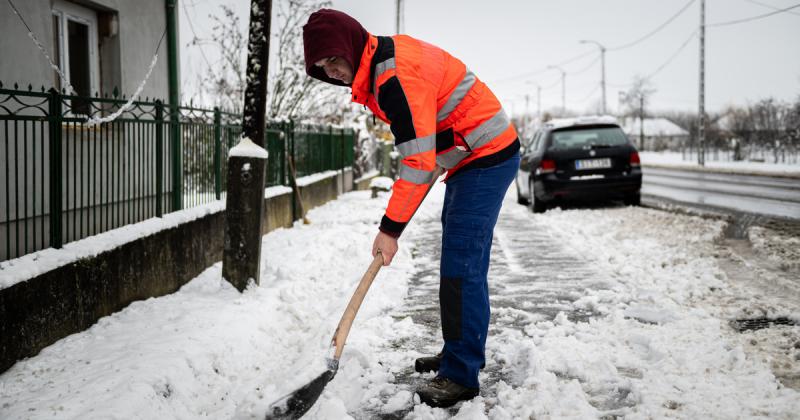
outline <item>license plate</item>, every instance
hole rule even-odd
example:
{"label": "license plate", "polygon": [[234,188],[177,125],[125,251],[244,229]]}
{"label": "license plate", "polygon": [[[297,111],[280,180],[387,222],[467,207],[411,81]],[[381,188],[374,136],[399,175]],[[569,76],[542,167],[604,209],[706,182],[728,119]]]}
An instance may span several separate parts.
{"label": "license plate", "polygon": [[611,168],[611,158],[600,158],[598,159],[591,159],[575,160],[575,166],[577,170],[585,170],[596,169]]}

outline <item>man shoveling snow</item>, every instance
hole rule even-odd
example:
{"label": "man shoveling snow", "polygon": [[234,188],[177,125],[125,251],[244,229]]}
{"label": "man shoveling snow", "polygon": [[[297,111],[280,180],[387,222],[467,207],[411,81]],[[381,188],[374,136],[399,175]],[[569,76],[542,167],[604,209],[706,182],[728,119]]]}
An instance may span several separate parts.
{"label": "man shoveling snow", "polygon": [[322,9],[311,15],[303,30],[306,70],[310,76],[325,82],[352,88],[352,102],[367,106],[378,118],[390,124],[396,147],[403,157],[399,173],[372,249],[373,256],[381,252],[388,266],[398,249],[398,239],[424,198],[438,166],[447,171],[445,196],[442,212],[442,256],[440,264],[440,305],[444,345],[439,355],[417,359],[415,368],[419,371],[438,371],[437,377],[416,390],[422,401],[434,407],[446,407],[479,394],[478,373],[485,363],[485,349],[489,320],[488,272],[492,235],[506,190],[515,176],[519,165],[519,142],[516,131],[494,94],[459,60],[439,48],[406,35],[376,36],[369,33],[353,18],[339,11]]}

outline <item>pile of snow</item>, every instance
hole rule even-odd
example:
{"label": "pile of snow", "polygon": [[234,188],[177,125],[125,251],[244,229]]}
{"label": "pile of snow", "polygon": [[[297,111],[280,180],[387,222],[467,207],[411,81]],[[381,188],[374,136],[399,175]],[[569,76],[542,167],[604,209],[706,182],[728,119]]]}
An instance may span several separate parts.
{"label": "pile of snow", "polygon": [[[585,290],[585,295],[576,301],[572,309],[584,308],[603,315],[585,322],[572,321],[562,312],[552,320],[535,320],[521,331],[507,330],[489,339],[487,353],[514,379],[497,384],[497,401],[487,414],[491,419],[534,418],[741,418],[745,417],[790,418],[800,410],[800,393],[779,384],[771,370],[769,360],[748,355],[722,312],[709,305],[720,294],[731,297],[725,289],[730,286],[719,267],[714,242],[722,233],[724,222],[633,207],[620,209],[551,211],[531,218],[533,229],[550,230],[553,242],[566,245],[597,267],[597,277],[606,283],[604,290]],[[752,295],[738,294],[735,299],[747,304]],[[800,334],[800,327],[793,327],[784,334]],[[520,206],[512,212],[525,212]]]}
{"label": "pile of snow", "polygon": [[369,188],[376,188],[380,190],[386,191],[390,190],[394,182],[391,178],[387,177],[374,177],[370,182]]}
{"label": "pile of snow", "polygon": [[[334,329],[355,287],[371,261],[371,245],[388,197],[370,201],[368,190],[346,194],[338,200],[308,212],[313,225],[296,224],[292,229],[279,229],[263,237],[261,286],[251,285],[242,295],[221,279],[221,265],[217,263],[172,295],[136,302],[120,312],[104,318],[85,332],[62,339],[32,358],[20,362],[0,376],[0,418],[17,419],[56,418],[216,418],[249,417],[250,413],[263,413],[267,404],[322,372]],[[355,399],[374,383],[377,387],[388,380],[387,373],[370,372],[371,376],[361,377],[367,366],[379,366],[370,350],[416,327],[407,320],[396,321],[388,314],[402,302],[413,266],[408,247],[402,247],[393,265],[382,269],[362,306],[349,339],[334,386]],[[345,418],[343,401],[322,399],[320,409],[332,418]],[[427,217],[424,205],[417,217]]]}
{"label": "pile of snow", "polygon": [[748,229],[748,239],[755,249],[770,260],[779,265],[783,270],[800,269],[800,236],[795,229],[795,232],[775,229],[759,226],[753,226]]}

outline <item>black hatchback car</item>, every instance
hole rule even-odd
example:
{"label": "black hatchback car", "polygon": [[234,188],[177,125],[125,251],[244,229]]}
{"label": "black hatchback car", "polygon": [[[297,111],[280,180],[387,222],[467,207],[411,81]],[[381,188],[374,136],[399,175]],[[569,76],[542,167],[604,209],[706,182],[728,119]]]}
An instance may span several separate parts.
{"label": "black hatchback car", "polygon": [[544,212],[555,203],[567,201],[594,201],[620,199],[627,205],[639,205],[642,176],[638,152],[613,117],[582,117],[573,119],[557,119],[544,124],[524,146],[520,167],[515,181],[519,204],[529,204],[533,212]]}

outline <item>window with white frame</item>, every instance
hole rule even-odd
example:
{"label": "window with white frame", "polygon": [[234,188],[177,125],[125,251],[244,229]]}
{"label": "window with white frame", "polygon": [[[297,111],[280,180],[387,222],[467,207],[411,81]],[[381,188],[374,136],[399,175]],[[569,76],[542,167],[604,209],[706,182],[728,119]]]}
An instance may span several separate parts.
{"label": "window with white frame", "polygon": [[[54,51],[59,67],[79,97],[88,97],[99,90],[99,76],[98,72],[99,64],[97,49],[97,15],[95,11],[64,0],[53,0],[53,19]],[[73,113],[89,113],[88,104],[81,104],[73,103]],[[57,76],[56,84],[60,86],[60,81]]]}

